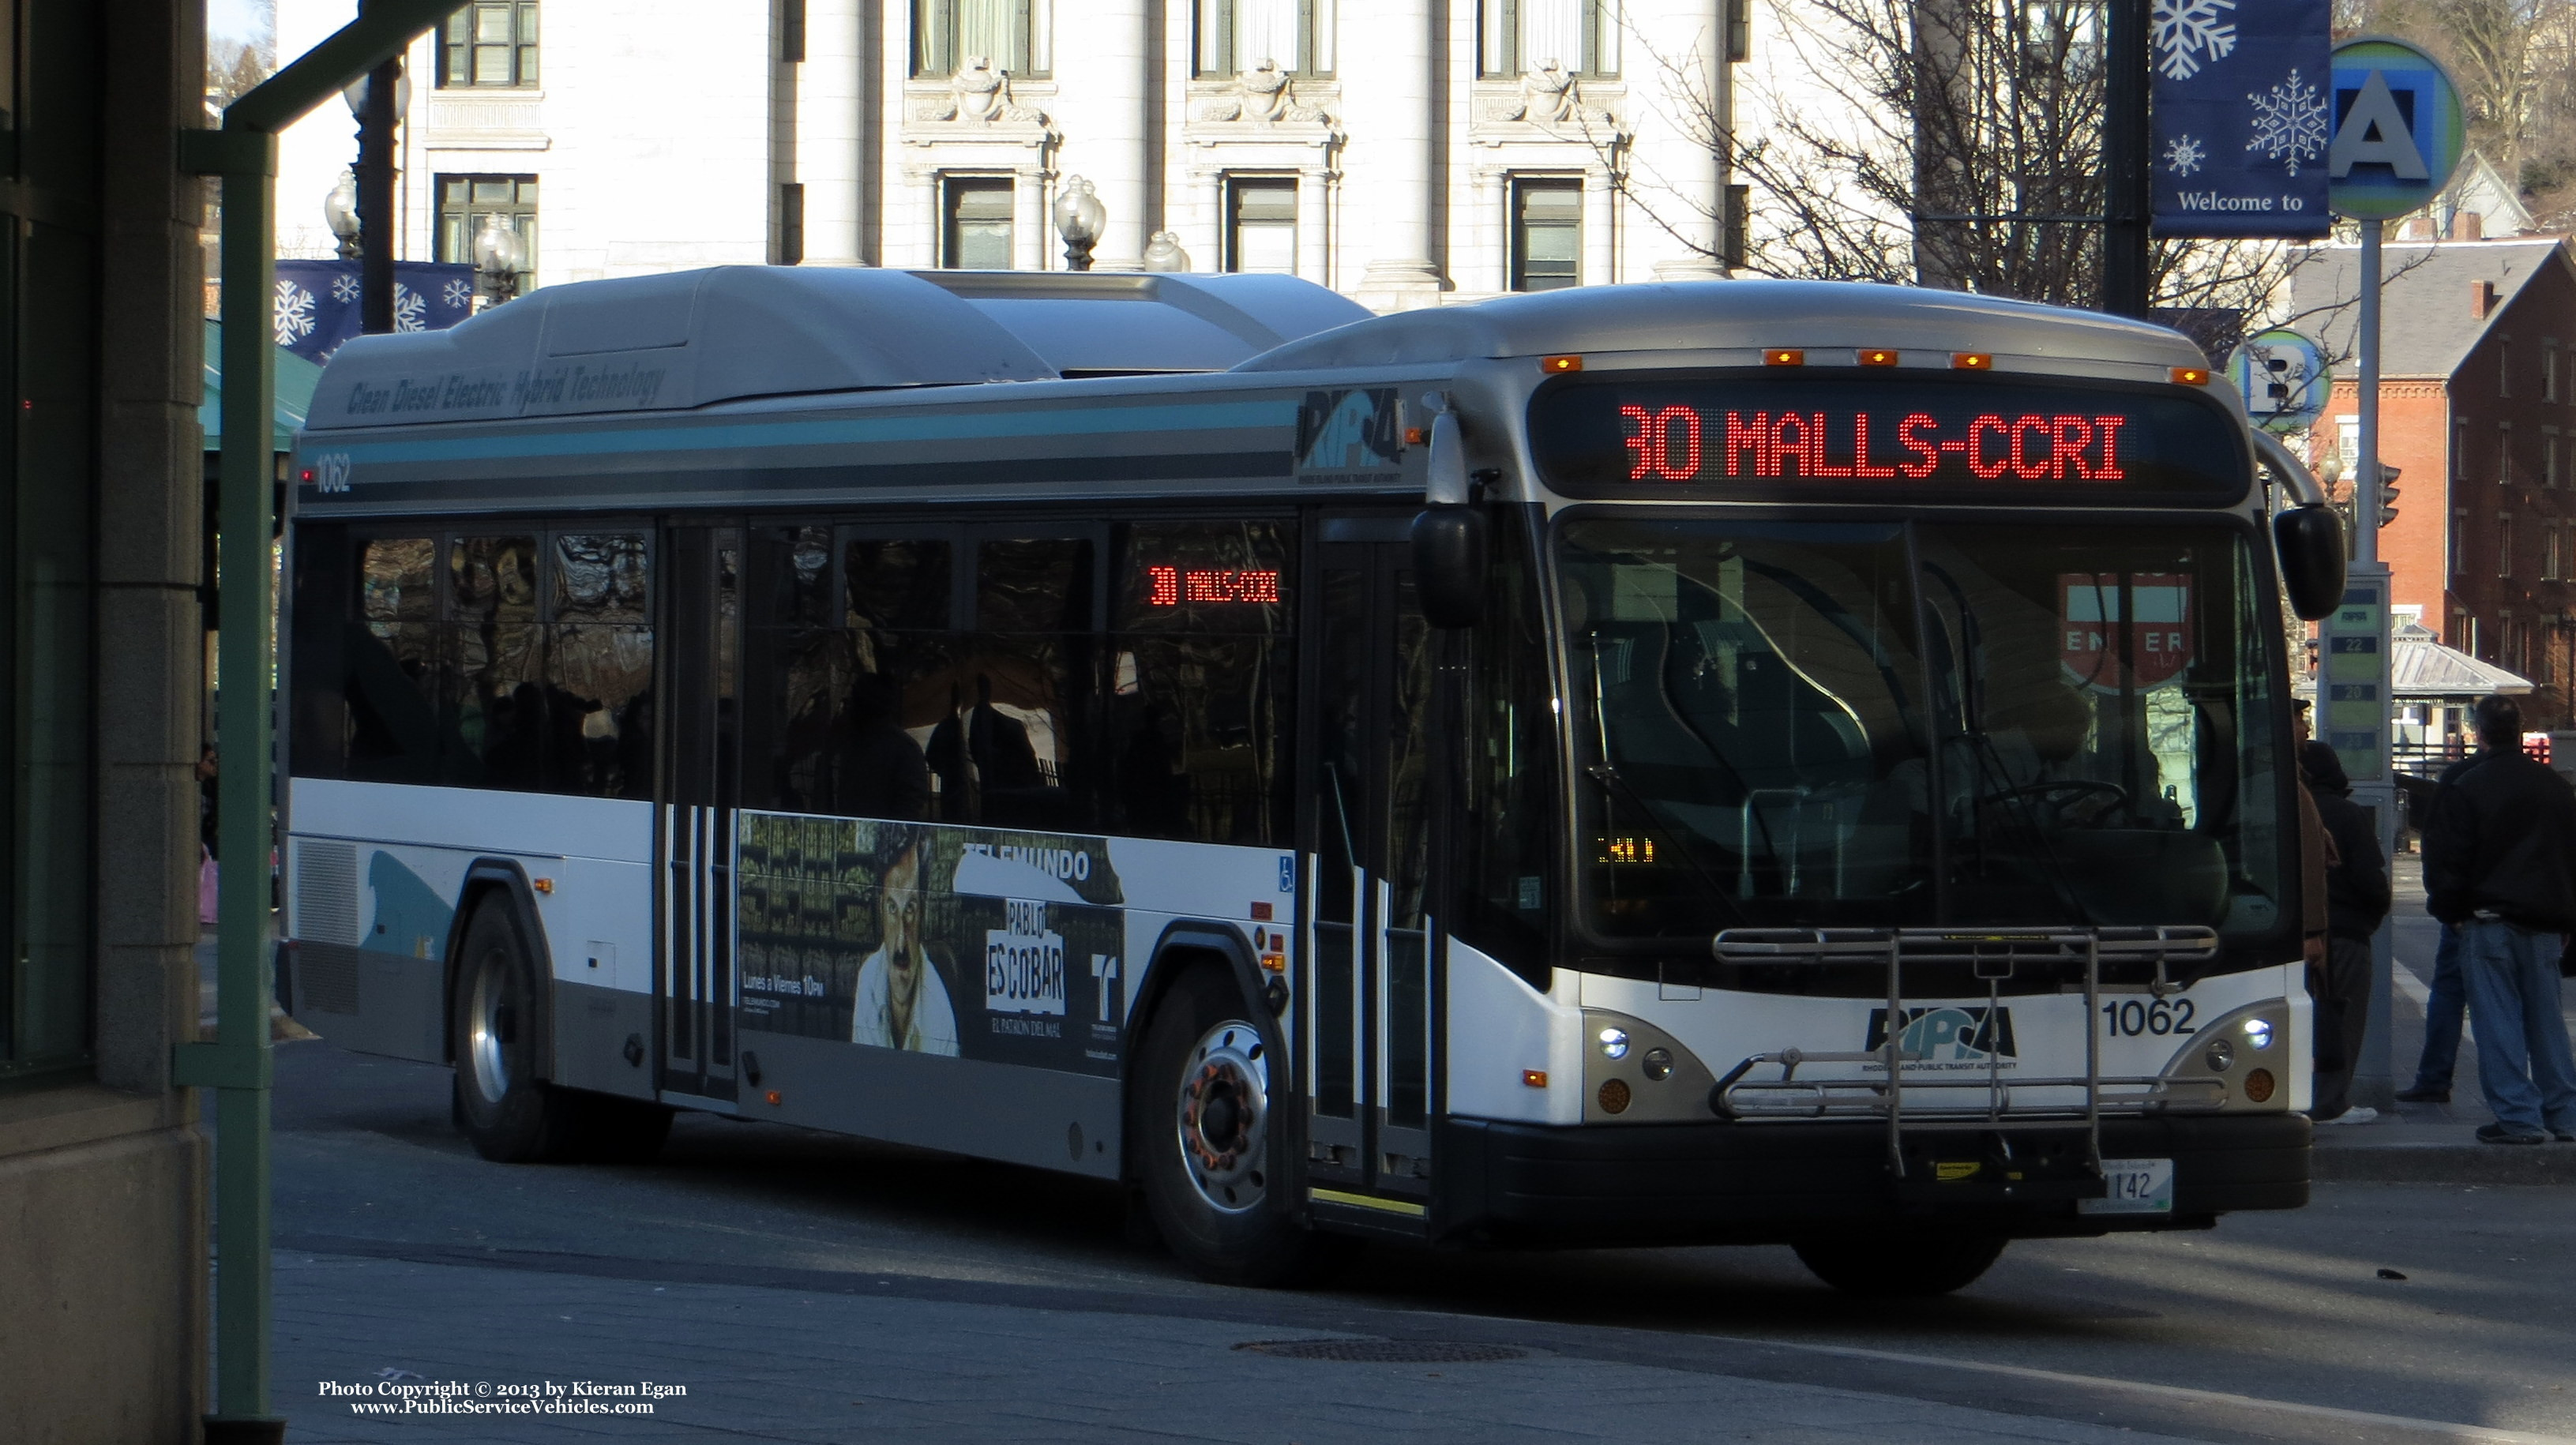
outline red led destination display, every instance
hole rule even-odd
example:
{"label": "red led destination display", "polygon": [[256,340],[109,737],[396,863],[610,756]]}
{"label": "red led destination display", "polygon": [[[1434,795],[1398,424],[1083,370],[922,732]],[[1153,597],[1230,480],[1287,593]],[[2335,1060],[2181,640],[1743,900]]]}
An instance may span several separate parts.
{"label": "red led destination display", "polygon": [[1861,491],[1896,498],[2087,503],[2138,501],[2145,494],[2210,503],[2241,496],[2247,481],[2247,450],[2228,414],[2204,398],[2170,391],[2025,384],[1997,378],[1787,377],[1630,381],[1609,377],[1552,383],[1532,402],[1530,444],[1543,474],[1556,490],[1579,496],[1645,497],[1694,492],[1783,499]]}
{"label": "red led destination display", "polygon": [[1146,586],[1145,605],[1157,608],[1177,607],[1186,604],[1280,604],[1279,573],[1275,570],[1199,569],[1149,563],[1143,568]]}

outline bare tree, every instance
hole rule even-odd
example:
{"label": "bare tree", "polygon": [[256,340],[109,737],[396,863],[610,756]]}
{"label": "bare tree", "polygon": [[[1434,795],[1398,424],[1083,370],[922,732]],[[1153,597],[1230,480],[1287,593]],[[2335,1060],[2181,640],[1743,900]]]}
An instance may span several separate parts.
{"label": "bare tree", "polygon": [[[1649,58],[1664,107],[1722,156],[1749,198],[1743,270],[1762,275],[1912,283],[2084,307],[2101,303],[2103,64],[2099,0],[1779,0],[1766,15],[1780,86],[1746,85],[1764,115],[1758,133],[1741,132],[1712,89],[1659,56],[1641,35],[1630,44]],[[2158,241],[2154,257],[2155,300],[2159,306],[2256,312],[2280,289],[2288,247],[2272,242]],[[1684,241],[1697,233],[1676,193],[1631,175],[1627,194],[1651,221]]]}

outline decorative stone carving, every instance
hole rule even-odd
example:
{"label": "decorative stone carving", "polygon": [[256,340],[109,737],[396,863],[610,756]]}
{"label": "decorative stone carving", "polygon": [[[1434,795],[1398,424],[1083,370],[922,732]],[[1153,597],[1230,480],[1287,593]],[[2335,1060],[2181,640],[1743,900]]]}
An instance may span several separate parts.
{"label": "decorative stone carving", "polygon": [[1479,119],[1487,123],[1520,123],[1542,128],[1616,129],[1617,118],[1607,110],[1586,106],[1575,76],[1554,59],[1525,73],[1515,94],[1480,96]]}
{"label": "decorative stone carving", "polygon": [[970,56],[950,78],[946,94],[914,95],[911,106],[911,119],[922,122],[949,121],[967,125],[1043,125],[1047,119],[1039,110],[1014,102],[1007,73],[993,68],[987,56]]}
{"label": "decorative stone carving", "polygon": [[1262,125],[1286,123],[1329,124],[1329,117],[1320,109],[1296,101],[1291,76],[1274,61],[1264,57],[1256,66],[1237,75],[1222,94],[1202,100],[1195,109],[1195,119],[1205,122],[1245,122]]}

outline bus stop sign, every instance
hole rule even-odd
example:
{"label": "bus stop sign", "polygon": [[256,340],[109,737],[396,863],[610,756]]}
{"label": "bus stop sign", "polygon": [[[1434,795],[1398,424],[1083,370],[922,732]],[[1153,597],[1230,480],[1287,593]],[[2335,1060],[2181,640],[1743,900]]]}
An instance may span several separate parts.
{"label": "bus stop sign", "polygon": [[2270,431],[2295,431],[2309,426],[2322,414],[2332,382],[2332,372],[2317,341],[2287,328],[2272,328],[2248,337],[2230,356],[2226,371],[2242,397],[2250,419]]}
{"label": "bus stop sign", "polygon": [[2428,205],[2446,185],[2461,158],[2464,144],[2462,111],[2456,85],[2431,55],[2406,42],[2383,38],[2362,38],[2345,42],[2333,50],[2331,75],[2334,128],[2326,157],[2329,207],[2338,215],[2356,220],[2387,220],[2407,215]]}

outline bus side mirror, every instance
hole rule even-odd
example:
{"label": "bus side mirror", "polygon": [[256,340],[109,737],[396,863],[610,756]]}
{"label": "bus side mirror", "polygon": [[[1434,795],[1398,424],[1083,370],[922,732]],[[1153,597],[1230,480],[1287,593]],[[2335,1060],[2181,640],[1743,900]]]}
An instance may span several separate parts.
{"label": "bus side mirror", "polygon": [[1473,625],[1484,615],[1488,572],[1487,519],[1482,510],[1466,505],[1434,505],[1420,512],[1411,525],[1410,538],[1419,600],[1424,616],[1437,628],[1465,628]]}
{"label": "bus side mirror", "polygon": [[2303,620],[2316,621],[2334,612],[2343,601],[2346,579],[2346,544],[2340,519],[2326,506],[2309,505],[2287,508],[2274,517],[2273,528],[2284,587],[2295,613]]}

